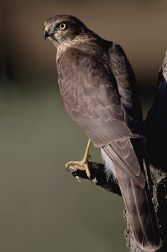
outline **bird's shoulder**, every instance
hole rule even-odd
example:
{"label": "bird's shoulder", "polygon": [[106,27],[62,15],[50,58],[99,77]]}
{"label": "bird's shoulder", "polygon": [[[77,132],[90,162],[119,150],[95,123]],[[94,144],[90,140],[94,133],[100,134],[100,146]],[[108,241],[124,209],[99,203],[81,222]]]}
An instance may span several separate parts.
{"label": "bird's shoulder", "polygon": [[142,114],[138,89],[134,72],[124,51],[120,45],[116,43],[102,39],[98,37],[80,41],[69,47],[62,53],[58,63],[59,86],[62,94],[67,93],[71,101],[69,104],[70,108],[74,104],[72,108],[73,111],[75,106],[78,110],[78,92],[82,93],[85,102],[89,101],[85,98],[90,96],[92,106],[101,100],[100,104],[104,105],[104,99],[105,101],[105,109],[112,108],[117,108],[117,113],[121,115],[117,120],[122,120],[122,115],[124,117],[124,121],[133,134],[140,134],[142,122]]}
{"label": "bird's shoulder", "polygon": [[94,97],[93,92],[105,95],[106,97],[110,97],[110,101],[117,104],[120,104],[119,100],[120,98],[118,91],[117,84],[114,76],[112,72],[107,47],[109,48],[112,46],[113,42],[106,41],[99,38],[93,38],[86,39],[81,41],[81,40],[66,49],[61,55],[58,60],[57,64],[59,79],[60,88],[64,89],[66,87],[70,87],[76,90],[80,86],[83,91],[87,93],[86,89],[90,89],[88,93]]}
{"label": "bird's shoulder", "polygon": [[[116,80],[117,85],[119,94],[121,98],[120,98],[122,106],[125,112],[125,120],[127,121],[127,125],[132,128],[133,122],[138,122],[140,126],[141,125],[143,120],[142,116],[142,112],[140,100],[139,91],[134,71],[127,57],[127,56],[122,48],[119,44],[113,43],[113,46],[109,48],[108,53],[109,51],[110,64],[112,72]],[[140,131],[141,126],[136,131]]]}

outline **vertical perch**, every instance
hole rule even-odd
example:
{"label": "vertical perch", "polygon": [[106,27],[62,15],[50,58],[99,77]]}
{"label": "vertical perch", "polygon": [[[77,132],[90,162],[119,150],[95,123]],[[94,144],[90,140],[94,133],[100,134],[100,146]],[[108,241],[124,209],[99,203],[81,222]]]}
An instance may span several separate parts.
{"label": "vertical perch", "polygon": [[155,94],[155,98],[152,106],[148,113],[147,117],[144,123],[145,129],[145,135],[147,139],[148,145],[148,151],[150,162],[152,166],[151,170],[152,178],[154,184],[153,189],[153,196],[154,204],[156,209],[159,222],[161,239],[162,239],[162,247],[157,251],[167,251],[167,191],[167,147],[166,149],[167,141],[167,51],[165,57],[159,72],[158,78],[158,82],[156,88]]}

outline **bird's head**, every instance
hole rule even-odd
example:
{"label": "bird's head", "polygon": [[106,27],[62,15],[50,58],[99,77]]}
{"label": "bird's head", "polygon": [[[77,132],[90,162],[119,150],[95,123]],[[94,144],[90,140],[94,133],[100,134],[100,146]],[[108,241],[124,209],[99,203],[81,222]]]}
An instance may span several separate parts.
{"label": "bird's head", "polygon": [[55,16],[46,20],[44,24],[44,39],[49,38],[55,45],[57,47],[61,44],[65,42],[69,42],[73,40],[78,36],[81,34],[83,35],[87,29],[86,27],[80,20],[73,16],[69,15],[59,15]]}

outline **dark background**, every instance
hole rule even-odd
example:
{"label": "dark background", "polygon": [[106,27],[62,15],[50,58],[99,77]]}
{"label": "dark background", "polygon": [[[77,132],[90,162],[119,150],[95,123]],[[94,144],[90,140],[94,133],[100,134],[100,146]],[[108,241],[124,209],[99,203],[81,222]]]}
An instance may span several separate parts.
{"label": "dark background", "polygon": [[[81,159],[87,142],[87,138],[82,131],[64,112],[57,86],[57,77],[55,61],[55,48],[50,42],[43,39],[43,24],[46,19],[57,14],[71,14],[76,16],[80,19],[91,29],[103,38],[117,42],[123,47],[134,69],[137,78],[145,117],[145,115],[152,102],[159,69],[165,55],[167,38],[166,33],[167,11],[167,1],[147,0],[148,1],[98,0],[81,1],[73,0],[60,1],[44,0],[23,1],[19,0],[1,0],[0,7],[0,116],[1,120],[0,129],[0,251],[9,252],[35,252],[56,251],[65,252],[69,251],[92,252],[122,252],[126,251],[123,233],[125,226],[122,216],[123,205],[122,199],[93,186],[87,181],[79,183],[67,173],[63,165],[72,159]],[[94,160],[101,162],[100,152],[92,146],[91,155]]]}

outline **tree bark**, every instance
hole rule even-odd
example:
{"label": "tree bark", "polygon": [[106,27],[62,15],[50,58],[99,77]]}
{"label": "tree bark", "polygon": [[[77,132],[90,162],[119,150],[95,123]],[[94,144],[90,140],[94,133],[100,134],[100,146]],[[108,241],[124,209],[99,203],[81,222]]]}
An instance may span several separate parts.
{"label": "tree bark", "polygon": [[[148,154],[150,162],[150,170],[153,184],[152,189],[153,193],[152,198],[157,216],[158,219],[160,236],[162,241],[162,247],[156,252],[163,252],[167,251],[167,51],[158,76],[158,81],[155,93],[155,98],[152,106],[148,113],[147,117],[144,123],[144,134],[147,140]],[[119,186],[113,178],[112,176],[108,178],[105,173],[104,164],[97,163],[90,160],[89,163],[89,167],[91,174],[91,179],[92,183],[101,187],[107,191],[114,193],[121,196]],[[127,223],[127,227],[125,231],[125,235],[128,251],[133,252],[144,252],[135,242],[131,228],[129,223],[128,216],[125,208],[124,213],[124,217]],[[68,169],[73,176],[80,180],[80,178],[84,179],[88,179],[84,167],[77,165],[71,165]]]}

